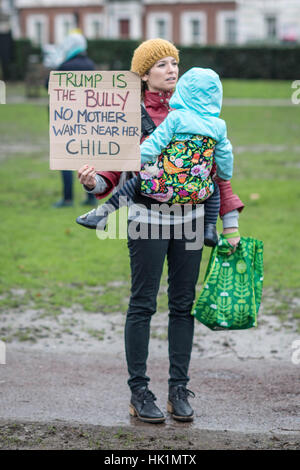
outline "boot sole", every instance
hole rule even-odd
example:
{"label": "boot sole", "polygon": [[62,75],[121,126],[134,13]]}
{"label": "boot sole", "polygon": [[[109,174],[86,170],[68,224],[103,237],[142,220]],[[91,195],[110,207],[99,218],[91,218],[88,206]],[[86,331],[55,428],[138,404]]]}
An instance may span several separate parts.
{"label": "boot sole", "polygon": [[90,225],[88,225],[82,222],[77,219],[76,218],[76,222],[80,225],[86,228],[92,229],[96,229],[98,227],[93,225],[92,226]]}
{"label": "boot sole", "polygon": [[215,243],[209,239],[204,239],[204,245],[210,247],[215,247],[218,243],[218,241]]}
{"label": "boot sole", "polygon": [[164,422],[166,418],[165,417],[157,418],[147,418],[140,416],[138,412],[135,407],[131,404],[129,406],[129,414],[134,417],[136,417],[140,420],[144,422],[152,423],[157,424],[155,423],[160,423]]}
{"label": "boot sole", "polygon": [[189,422],[193,421],[194,417],[194,412],[192,415],[188,416],[179,416],[174,414],[174,409],[172,404],[169,400],[167,403],[167,410],[171,415],[173,419],[178,421],[185,422]]}

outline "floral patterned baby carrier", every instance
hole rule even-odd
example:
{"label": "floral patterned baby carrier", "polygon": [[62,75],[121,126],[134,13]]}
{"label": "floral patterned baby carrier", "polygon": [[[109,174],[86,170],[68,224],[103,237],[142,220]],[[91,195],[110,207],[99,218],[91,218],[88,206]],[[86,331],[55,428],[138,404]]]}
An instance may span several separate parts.
{"label": "floral patterned baby carrier", "polygon": [[156,161],[147,163],[140,172],[140,189],[142,194],[155,199],[161,202],[166,202],[174,204],[199,204],[204,202],[214,191],[214,186],[211,176],[211,172],[216,141],[210,137],[192,134],[176,134],[163,150]]}

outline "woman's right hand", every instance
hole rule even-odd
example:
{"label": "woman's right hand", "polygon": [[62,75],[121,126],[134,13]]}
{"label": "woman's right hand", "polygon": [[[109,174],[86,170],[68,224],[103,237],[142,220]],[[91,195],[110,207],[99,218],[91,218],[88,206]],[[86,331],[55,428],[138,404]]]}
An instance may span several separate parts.
{"label": "woman's right hand", "polygon": [[87,165],[85,165],[79,169],[77,174],[79,179],[80,183],[84,185],[90,190],[94,189],[96,185],[96,172],[94,168]]}

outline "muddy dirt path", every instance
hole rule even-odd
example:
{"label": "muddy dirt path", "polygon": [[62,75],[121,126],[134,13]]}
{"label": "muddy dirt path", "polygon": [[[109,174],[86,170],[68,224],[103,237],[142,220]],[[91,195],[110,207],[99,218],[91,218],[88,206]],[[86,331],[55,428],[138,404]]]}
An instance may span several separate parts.
{"label": "muddy dirt path", "polygon": [[[196,324],[194,346],[191,363],[189,388],[195,392],[196,398],[191,400],[196,416],[193,423],[176,423],[169,415],[164,425],[143,424],[128,415],[129,395],[123,341],[124,314],[93,314],[84,312],[78,307],[67,309],[58,317],[44,317],[36,310],[15,310],[1,314],[1,325],[9,330],[12,338],[6,345],[6,365],[0,365],[0,449],[182,449],[300,449],[300,389],[299,385],[300,365],[292,362],[293,344],[300,338],[292,318],[283,325],[278,318],[267,312],[267,301],[275,302],[270,298],[265,300],[257,329],[229,332],[213,332],[200,324]],[[157,403],[166,414],[168,368],[166,335],[167,312],[153,316],[148,372],[151,378],[151,388],[157,397]],[[19,333],[26,328],[27,340],[22,342]]]}

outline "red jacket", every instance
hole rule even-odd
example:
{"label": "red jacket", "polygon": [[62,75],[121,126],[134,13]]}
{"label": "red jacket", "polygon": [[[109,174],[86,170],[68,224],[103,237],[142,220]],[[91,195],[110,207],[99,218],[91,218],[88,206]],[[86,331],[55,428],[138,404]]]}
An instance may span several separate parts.
{"label": "red jacket", "polygon": [[[170,92],[150,92],[146,89],[144,100],[144,104],[148,113],[157,127],[165,118],[168,114],[170,108],[168,103],[172,93]],[[240,211],[244,208],[244,205],[237,195],[233,194],[230,180],[226,181],[216,178],[216,181],[220,190],[220,199],[221,203],[220,208],[220,216],[221,216],[236,209]],[[101,199],[107,197],[114,187],[118,185],[121,174],[121,172],[115,172],[98,172],[106,181],[108,187],[106,193],[96,194],[97,199]]]}

